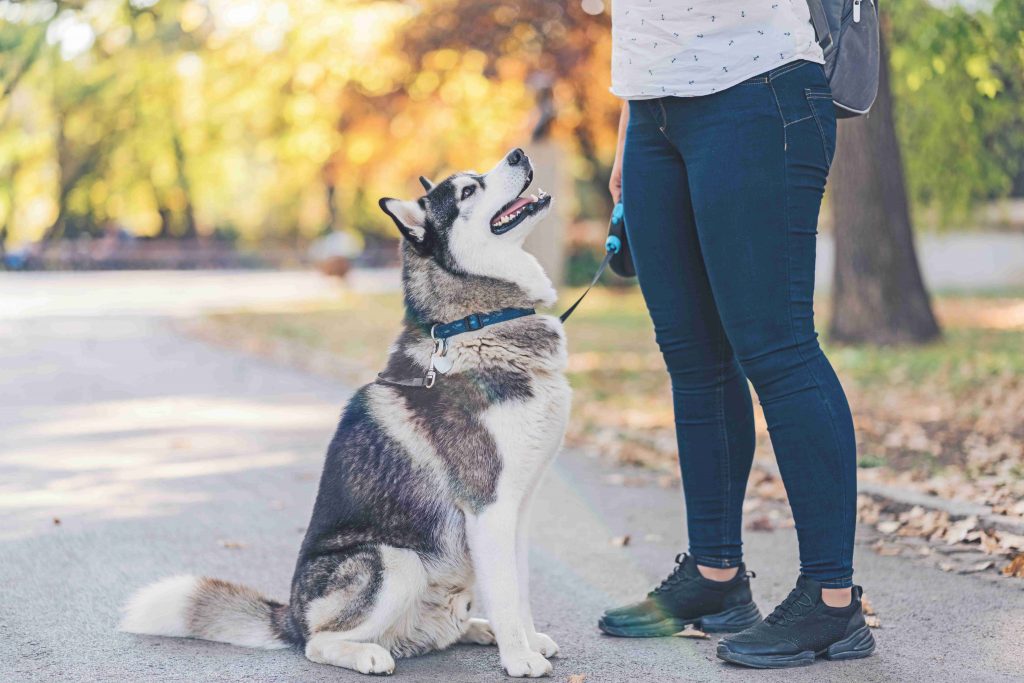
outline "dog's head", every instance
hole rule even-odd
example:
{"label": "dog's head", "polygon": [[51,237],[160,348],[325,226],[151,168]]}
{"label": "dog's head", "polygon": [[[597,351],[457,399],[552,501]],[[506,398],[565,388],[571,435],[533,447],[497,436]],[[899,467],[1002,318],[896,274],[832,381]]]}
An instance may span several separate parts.
{"label": "dog's head", "polygon": [[427,194],[416,200],[381,199],[379,203],[384,212],[392,218],[405,240],[404,255],[406,270],[440,269],[454,276],[476,276],[503,281],[514,285],[533,301],[550,305],[555,297],[551,285],[534,257],[522,249],[525,238],[548,211],[551,205],[551,196],[540,191],[539,195],[521,196],[533,180],[533,170],[529,159],[521,149],[514,149],[487,173],[464,172],[455,174],[436,184],[420,177]]}

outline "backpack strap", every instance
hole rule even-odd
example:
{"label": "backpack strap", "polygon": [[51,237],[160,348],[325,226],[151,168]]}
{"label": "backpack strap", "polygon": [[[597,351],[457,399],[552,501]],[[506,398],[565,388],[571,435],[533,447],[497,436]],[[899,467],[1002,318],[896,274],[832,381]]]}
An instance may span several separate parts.
{"label": "backpack strap", "polygon": [[807,0],[812,24],[815,30],[817,40],[823,51],[827,55],[833,47],[833,38],[829,26],[827,14],[823,5],[822,0]]}

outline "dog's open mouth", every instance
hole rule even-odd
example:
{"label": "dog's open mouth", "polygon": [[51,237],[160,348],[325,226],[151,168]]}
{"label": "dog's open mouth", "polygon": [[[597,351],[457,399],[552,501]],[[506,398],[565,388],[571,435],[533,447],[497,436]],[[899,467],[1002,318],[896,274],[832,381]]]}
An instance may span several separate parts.
{"label": "dog's open mouth", "polygon": [[528,217],[535,214],[550,204],[551,196],[542,190],[538,190],[538,195],[519,196],[507,204],[491,219],[490,226],[491,232],[496,235],[501,235],[513,229]]}

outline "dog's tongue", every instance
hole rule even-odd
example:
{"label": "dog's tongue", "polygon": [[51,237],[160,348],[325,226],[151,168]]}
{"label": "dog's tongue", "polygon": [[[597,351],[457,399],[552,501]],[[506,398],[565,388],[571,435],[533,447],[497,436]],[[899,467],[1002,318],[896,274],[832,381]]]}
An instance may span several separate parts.
{"label": "dog's tongue", "polygon": [[497,220],[514,213],[531,202],[531,199],[527,197],[521,197],[516,200],[497,216],[496,219]]}

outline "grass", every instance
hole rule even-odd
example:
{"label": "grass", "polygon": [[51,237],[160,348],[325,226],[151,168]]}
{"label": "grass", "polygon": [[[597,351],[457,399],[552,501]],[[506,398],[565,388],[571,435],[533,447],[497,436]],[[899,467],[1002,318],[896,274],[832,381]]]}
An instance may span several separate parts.
{"label": "grass", "polygon": [[[959,293],[935,297],[936,307],[945,328],[941,341],[918,347],[833,346],[825,341],[825,348],[847,390],[857,418],[861,468],[902,472],[921,480],[955,466],[978,477],[991,475],[991,455],[980,464],[971,462],[972,454],[990,452],[1000,438],[1024,443],[1024,427],[1015,406],[1024,403],[1024,291],[1010,291],[976,297]],[[606,453],[623,461],[674,472],[675,446],[668,381],[644,304],[637,290],[595,289],[567,325],[570,350],[569,376],[575,391],[574,412],[569,442]],[[359,295],[347,293],[337,300],[288,311],[246,311],[212,316],[205,324],[207,334],[265,352],[288,349],[288,357],[306,365],[319,358],[340,359],[336,366],[350,382],[368,382],[382,366],[403,314],[399,295]],[[759,447],[763,455],[771,448],[759,413]],[[999,470],[1001,476],[1021,471],[1020,461]],[[578,292],[567,291],[562,301],[570,302]]]}

